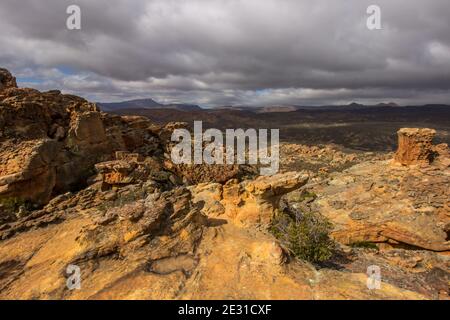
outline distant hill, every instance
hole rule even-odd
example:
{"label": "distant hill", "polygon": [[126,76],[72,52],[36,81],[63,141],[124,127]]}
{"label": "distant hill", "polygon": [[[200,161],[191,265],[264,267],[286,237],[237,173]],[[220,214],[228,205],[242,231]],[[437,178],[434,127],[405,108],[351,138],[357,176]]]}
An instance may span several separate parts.
{"label": "distant hill", "polygon": [[381,103],[377,104],[377,106],[386,107],[386,106],[395,107],[399,107],[399,105],[393,102],[388,102],[390,103]]}
{"label": "distant hill", "polygon": [[152,99],[148,98],[149,99],[139,99],[120,102],[110,103],[103,103],[101,102],[97,103],[101,110],[107,112],[111,112],[119,110],[140,109],[171,109],[185,111],[197,111],[203,109],[196,105],[186,104],[167,104],[167,105],[159,103]]}
{"label": "distant hill", "polygon": [[261,114],[262,113],[288,113],[297,111],[302,110],[335,110],[339,109],[340,111],[349,110],[371,109],[375,107],[402,107],[394,102],[385,103],[381,103],[374,105],[367,105],[354,102],[346,105],[328,105],[316,106],[294,105],[282,105],[258,106],[223,106],[214,109],[223,110],[233,110],[248,111]]}

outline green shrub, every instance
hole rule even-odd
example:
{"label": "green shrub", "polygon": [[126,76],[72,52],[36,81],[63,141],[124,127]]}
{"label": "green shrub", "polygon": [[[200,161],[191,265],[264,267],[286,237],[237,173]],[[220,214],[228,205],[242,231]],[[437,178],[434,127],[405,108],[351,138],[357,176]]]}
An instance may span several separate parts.
{"label": "green shrub", "polygon": [[333,255],[335,247],[333,240],[329,236],[333,226],[326,217],[314,212],[301,213],[290,208],[288,213],[284,212],[278,214],[273,221],[269,231],[286,246],[292,253],[296,257],[313,263],[322,262],[330,259]]}
{"label": "green shrub", "polygon": [[21,207],[28,211],[33,209],[33,204],[30,202],[17,197],[6,197],[8,198],[4,198],[0,199],[0,208],[2,208],[5,212],[10,213],[17,213]]}
{"label": "green shrub", "polygon": [[309,190],[304,190],[301,195],[300,198],[300,202],[302,202],[306,200],[314,200],[318,197],[317,196],[314,192],[307,191]]}
{"label": "green shrub", "polygon": [[316,199],[317,197],[317,195],[313,192],[311,192],[307,190],[304,190],[300,192],[292,195],[290,200],[293,202],[297,202],[312,201]]}

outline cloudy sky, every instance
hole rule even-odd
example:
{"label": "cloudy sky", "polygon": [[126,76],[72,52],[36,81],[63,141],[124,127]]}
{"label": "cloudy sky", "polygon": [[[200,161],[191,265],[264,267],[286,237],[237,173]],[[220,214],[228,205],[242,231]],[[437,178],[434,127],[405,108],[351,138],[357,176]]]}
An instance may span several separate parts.
{"label": "cloudy sky", "polygon": [[[315,105],[348,103],[352,101],[371,103],[394,101],[401,104],[450,103],[450,0],[161,0],[0,0],[0,66],[10,69],[17,76],[19,85],[43,89],[56,89],[83,96],[92,101],[119,101],[127,99],[151,97],[163,103],[184,102],[205,106],[232,105],[275,105],[284,104]],[[382,12],[382,30],[368,30],[366,9],[371,4],[380,5]],[[81,7],[81,30],[67,30],[66,25],[66,9],[71,3]]]}

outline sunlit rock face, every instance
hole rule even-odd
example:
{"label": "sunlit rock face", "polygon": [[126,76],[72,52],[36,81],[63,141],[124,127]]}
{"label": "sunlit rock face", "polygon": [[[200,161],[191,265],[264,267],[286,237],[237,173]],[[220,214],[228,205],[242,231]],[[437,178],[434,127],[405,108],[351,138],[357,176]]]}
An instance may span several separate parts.
{"label": "sunlit rock face", "polygon": [[433,139],[436,135],[436,131],[432,129],[403,128],[398,131],[399,146],[395,156],[395,160],[403,165],[424,164],[429,164],[433,158]]}

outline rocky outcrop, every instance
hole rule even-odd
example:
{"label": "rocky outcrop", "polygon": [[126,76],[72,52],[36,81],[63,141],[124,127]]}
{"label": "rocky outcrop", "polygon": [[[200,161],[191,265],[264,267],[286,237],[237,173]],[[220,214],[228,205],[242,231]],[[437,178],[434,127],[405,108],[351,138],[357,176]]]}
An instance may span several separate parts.
{"label": "rocky outcrop", "polygon": [[176,129],[188,129],[188,123],[178,122],[171,122],[167,124],[160,130],[159,135],[165,150],[165,158],[164,165],[166,169],[174,173],[182,179],[184,183],[191,185],[202,183],[225,183],[231,179],[242,179],[248,176],[255,176],[256,169],[248,165],[240,165],[234,164],[230,165],[222,164],[224,165],[192,164],[174,164],[170,157],[172,149],[175,143],[171,141],[172,132]]}
{"label": "rocky outcrop", "polygon": [[254,180],[246,180],[242,182],[235,180],[228,181],[225,185],[217,184],[200,184],[191,188],[196,203],[203,203],[204,213],[211,217],[225,217],[240,226],[262,226],[267,227],[270,223],[275,213],[278,208],[281,197],[286,194],[305,185],[310,177],[305,173],[290,172],[267,177],[260,177]]}
{"label": "rocky outcrop", "polygon": [[318,146],[311,146],[282,142],[280,145],[280,169],[283,171],[294,171],[300,168],[322,175],[346,169],[358,163],[366,161],[378,159],[381,160],[384,155],[376,155],[371,152],[357,152],[353,151],[352,153],[341,151],[342,147],[336,145]]}
{"label": "rocky outcrop", "polygon": [[[42,210],[34,212],[0,230],[0,298],[5,299],[244,299],[431,299],[444,298],[446,287],[445,259],[426,252],[409,253],[398,249],[384,253],[350,249],[349,254],[337,261],[335,267],[315,269],[309,264],[298,261],[288,261],[286,254],[270,235],[249,224],[243,225],[224,214],[218,217],[202,215],[208,206],[205,200],[222,199],[221,194],[214,192],[216,185],[203,183],[204,201],[194,201],[186,188],[176,188],[165,193],[137,183],[114,190],[102,190],[91,187],[73,194],[65,194],[54,199]],[[294,174],[290,177],[265,178],[255,184],[248,182],[248,194],[267,195],[268,199],[294,188]],[[382,284],[380,290],[368,290],[366,269],[370,264],[382,267]],[[80,268],[82,276],[80,290],[69,290],[66,285],[69,275],[66,270],[70,264]]]}
{"label": "rocky outcrop", "polygon": [[[178,124],[169,124],[161,128],[144,117],[108,115],[99,111],[96,105],[76,96],[62,94],[58,91],[41,92],[31,89],[18,89],[10,73],[2,69],[2,87],[9,90],[3,90],[0,96],[0,140],[2,144],[0,148],[0,199],[12,199],[16,202],[29,202],[39,205],[46,204],[53,196],[84,187],[97,170],[105,187],[123,186],[150,179],[173,186],[181,183],[194,184],[200,182],[225,182],[230,179],[244,176],[243,166],[174,165],[170,160],[171,134]],[[114,160],[114,154],[117,150],[120,156]],[[135,156],[123,156],[127,152]]]}
{"label": "rocky outcrop", "polygon": [[[1,245],[0,252],[0,297],[31,299],[60,298],[84,299],[133,298],[158,298],[169,297],[177,292],[177,286],[185,281],[198,262],[195,254],[207,220],[190,200],[190,194],[186,189],[178,188],[168,192],[151,194],[135,201],[101,210],[97,207],[81,211],[71,219],[69,214],[63,212],[58,215],[58,224],[49,223],[44,233],[39,229],[20,235]],[[82,271],[82,290],[69,291],[66,286],[66,269],[68,265],[77,265]],[[20,290],[21,286],[32,279],[36,282],[29,290]],[[75,200],[70,197],[55,205],[56,207]],[[18,268],[22,269],[19,277],[15,277]],[[81,210],[77,205],[69,210]],[[27,250],[21,250],[24,246],[25,238]],[[15,251],[7,253],[6,248]],[[138,285],[129,286],[133,281]],[[162,290],[153,290],[160,286]],[[28,217],[29,222],[34,221]]]}
{"label": "rocky outcrop", "polygon": [[2,175],[0,178],[0,197],[7,198],[19,198],[36,202],[36,203],[43,204],[49,201],[56,183],[56,160],[58,155],[61,150],[61,145],[55,141],[51,140],[40,140],[36,141],[30,141],[11,146],[0,151],[2,158],[0,171]]}
{"label": "rocky outcrop", "polygon": [[106,134],[105,127],[95,104],[90,103],[81,98],[69,95],[64,95],[57,91],[42,92],[32,89],[21,89],[13,86],[3,92],[0,96],[0,152],[2,156],[0,162],[0,202],[4,199],[17,199],[20,203],[25,201],[40,205],[45,204],[55,195],[82,187],[87,179],[93,172],[93,165],[110,157],[112,150],[112,143]]}
{"label": "rocky outcrop", "polygon": [[174,185],[180,184],[179,178],[172,173],[164,169],[161,163],[157,158],[151,157],[144,157],[137,153],[133,153],[118,151],[116,154],[116,160],[99,163],[94,166],[99,174],[99,179],[103,184],[103,188],[119,187],[127,185],[152,181]]}
{"label": "rocky outcrop", "polygon": [[105,184],[112,186],[133,184],[133,182],[137,182],[141,177],[144,182],[148,177],[148,171],[144,164],[144,160],[142,156],[138,154],[133,154],[125,152],[116,152],[116,160],[96,164],[95,167],[97,171],[101,176],[101,181]]}
{"label": "rocky outcrop", "polygon": [[425,164],[426,165],[433,161],[433,139],[436,134],[436,130],[431,129],[404,128],[398,131],[398,149],[394,160],[403,165]]}
{"label": "rocky outcrop", "polygon": [[15,77],[13,77],[9,71],[5,69],[1,68],[0,69],[0,91],[10,88],[17,88],[17,85]]}
{"label": "rocky outcrop", "polygon": [[193,185],[201,183],[215,182],[223,184],[230,180],[235,178],[240,179],[244,178],[247,174],[251,174],[253,170],[247,166],[235,165],[216,165],[194,164],[179,164],[175,165],[171,160],[167,159],[164,164],[166,169],[175,173],[182,178],[183,182],[190,185]]}
{"label": "rocky outcrop", "polygon": [[362,163],[342,172],[331,175],[329,179],[313,188],[317,198],[310,206],[329,218],[335,224],[334,238],[341,243],[348,244],[363,242],[376,243],[382,248],[417,248],[440,252],[450,252],[450,244],[446,227],[450,221],[450,195],[448,187],[450,180],[449,164],[446,155],[442,154],[430,165],[422,167],[392,165],[391,161],[383,161]]}
{"label": "rocky outcrop", "polygon": [[[89,111],[87,112],[77,113],[73,115],[68,133],[68,140],[69,147],[74,147],[76,146],[81,148],[92,145],[100,144],[105,142],[107,138],[105,133],[105,129],[102,121],[100,113],[95,111]],[[58,128],[55,132],[55,136],[57,134]],[[62,136],[62,132],[58,135]]]}
{"label": "rocky outcrop", "polygon": [[[164,152],[158,134],[159,128],[155,126],[147,119],[140,117],[126,117],[110,116],[99,111],[96,105],[76,96],[62,94],[58,91],[40,92],[36,90],[17,88],[11,73],[1,69],[2,92],[0,94],[0,201],[23,203],[27,202],[38,205],[45,205],[53,196],[85,187],[88,179],[95,174],[94,164],[113,160],[114,151],[124,151],[152,157],[151,161],[145,161],[146,172],[150,171],[160,173],[159,179],[169,179],[170,173],[162,173],[163,156]],[[135,175],[140,175],[142,166],[136,169],[136,163],[124,164],[124,170],[133,171]],[[107,182],[113,182],[114,176],[108,172]],[[117,184],[123,184],[124,180],[116,175]],[[141,180],[146,179],[145,173]]]}

